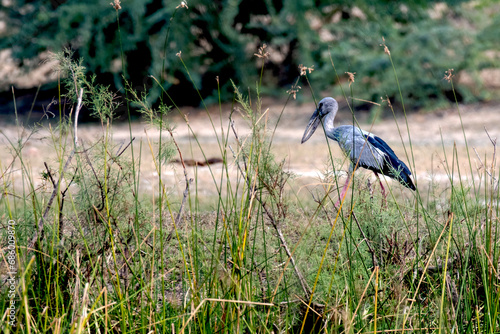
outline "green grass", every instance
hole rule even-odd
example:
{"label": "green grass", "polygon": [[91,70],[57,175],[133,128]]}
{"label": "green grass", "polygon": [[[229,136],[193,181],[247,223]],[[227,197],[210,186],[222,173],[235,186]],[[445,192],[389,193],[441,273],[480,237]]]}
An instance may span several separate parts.
{"label": "green grass", "polygon": [[[161,169],[173,159],[183,160],[191,154],[178,148],[175,130],[166,115],[180,111],[166,91],[159,107],[151,108],[146,97],[126,84],[127,108],[138,107],[152,126],[162,130],[160,138],[134,142],[131,129],[129,142],[118,145],[113,139],[113,120],[117,105],[108,89],[94,84],[69,54],[61,54],[61,93],[73,101],[73,117],[64,117],[61,103],[59,121],[43,130],[50,132],[51,147],[57,158],[46,167],[43,187],[34,187],[37,177],[23,158],[24,145],[37,128],[29,129],[14,142],[9,138],[13,162],[1,161],[3,226],[8,219],[16,220],[16,328],[7,323],[8,289],[1,289],[0,307],[3,333],[106,333],[110,332],[135,333],[359,333],[394,332],[499,333],[499,315],[498,176],[495,171],[495,142],[491,147],[490,165],[485,165],[476,173],[472,167],[473,156],[468,156],[469,172],[463,172],[455,146],[451,155],[443,143],[444,164],[448,180],[445,184],[417,179],[418,191],[412,196],[401,196],[409,191],[398,185],[391,187],[387,207],[382,206],[376,187],[372,196],[362,177],[357,176],[339,212],[332,205],[337,199],[337,178],[332,171],[340,165],[333,157],[308,198],[298,195],[297,176],[287,171],[286,164],[273,156],[273,135],[280,122],[269,122],[269,114],[261,108],[260,82],[252,89],[234,86],[234,108],[243,118],[224,117],[220,100],[220,124],[214,123],[206,107],[206,123],[213,128],[223,163],[209,167],[215,196],[204,198],[196,169],[184,169],[184,191],[179,197],[161,176]],[[75,117],[79,98],[100,119],[103,136],[92,141],[75,141]],[[159,177],[151,192],[141,190],[141,167],[152,163]],[[192,148],[204,152],[204,146],[191,128]],[[415,170],[411,140],[404,159]],[[7,278],[7,256],[0,263],[2,281]],[[2,248],[7,249],[8,231],[1,228]],[[251,128],[249,137],[238,133],[241,128]]]}

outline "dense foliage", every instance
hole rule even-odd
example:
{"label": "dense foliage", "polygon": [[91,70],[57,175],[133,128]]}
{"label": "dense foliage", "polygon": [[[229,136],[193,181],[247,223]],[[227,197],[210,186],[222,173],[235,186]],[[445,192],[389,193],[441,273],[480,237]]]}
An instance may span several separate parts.
{"label": "dense foliage", "polygon": [[[164,86],[179,104],[199,105],[200,98],[192,86],[199,88],[202,97],[214,102],[219,80],[224,100],[233,96],[230,78],[242,87],[253,87],[260,73],[260,60],[254,56],[260,46],[266,42],[270,55],[265,65],[269,70],[264,78],[264,87],[271,93],[289,88],[299,73],[298,65],[315,66],[310,79],[315,89],[325,90],[345,79],[347,71],[356,73],[355,95],[364,99],[378,100],[387,95],[393,100],[400,100],[391,62],[381,46],[384,37],[396,68],[406,104],[413,107],[430,107],[454,98],[442,79],[444,72],[451,67],[458,73],[467,72],[474,82],[456,87],[459,101],[489,98],[477,70],[498,66],[499,55],[485,56],[486,52],[498,47],[500,11],[495,2],[486,0],[473,2],[449,1],[442,2],[420,1],[405,3],[390,1],[260,0],[187,1],[188,8],[179,6],[180,2],[128,0],[117,11],[106,1],[91,0],[84,2],[73,0],[32,1],[12,0],[5,19],[9,27],[0,41],[0,48],[12,48],[14,57],[20,60],[33,58],[45,50],[60,51],[64,46],[75,50],[75,56],[84,58],[84,66],[104,83],[118,89],[123,87],[122,74],[131,81],[134,89],[147,89],[153,101],[161,94],[149,76],[161,77]],[[176,55],[181,50],[182,63]],[[337,88],[333,95],[343,93]]]}

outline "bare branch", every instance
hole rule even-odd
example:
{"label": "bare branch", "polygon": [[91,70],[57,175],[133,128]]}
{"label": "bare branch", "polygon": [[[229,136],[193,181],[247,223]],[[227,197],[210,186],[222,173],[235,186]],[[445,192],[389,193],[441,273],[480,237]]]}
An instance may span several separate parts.
{"label": "bare branch", "polygon": [[75,147],[77,146],[78,138],[78,121],[79,113],[81,109],[82,105],[83,92],[83,88],[80,88],[80,94],[79,94],[77,106],[75,114],[74,129],[74,143]]}
{"label": "bare branch", "polygon": [[180,149],[173,135],[172,131],[169,128],[168,131],[177,150],[179,154],[180,161],[183,167],[183,169],[185,180],[185,189],[183,194],[183,198],[181,204],[178,214],[174,222],[174,224],[166,240],[169,241],[171,238],[176,228],[180,222],[185,204],[186,201],[189,193],[189,187],[193,180],[194,179],[188,179],[188,176],[186,166]]}
{"label": "bare branch", "polygon": [[65,172],[67,169],[74,155],[75,151],[74,149],[70,154],[64,166],[61,174],[53,191],[49,200],[46,208],[41,218],[39,219],[35,233],[31,240],[28,244],[29,249],[33,248],[36,242],[42,240],[38,240],[39,235],[41,235],[45,221],[55,198],[59,188]]}

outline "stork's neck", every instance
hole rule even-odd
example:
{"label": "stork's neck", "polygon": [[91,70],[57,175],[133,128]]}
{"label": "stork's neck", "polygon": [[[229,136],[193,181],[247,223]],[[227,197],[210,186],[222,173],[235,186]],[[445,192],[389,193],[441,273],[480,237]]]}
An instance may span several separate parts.
{"label": "stork's neck", "polygon": [[330,113],[326,115],[323,119],[323,126],[325,133],[329,138],[334,139],[334,131],[335,127],[334,125],[334,121],[336,114],[336,112],[330,112]]}

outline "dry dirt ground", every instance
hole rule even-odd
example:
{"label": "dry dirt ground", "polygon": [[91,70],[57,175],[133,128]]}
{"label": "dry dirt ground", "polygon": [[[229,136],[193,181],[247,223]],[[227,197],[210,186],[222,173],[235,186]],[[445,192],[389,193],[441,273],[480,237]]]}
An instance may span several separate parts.
{"label": "dry dirt ground", "polygon": [[[445,159],[451,165],[453,158],[453,146],[457,148],[458,163],[454,168],[460,167],[461,176],[470,183],[472,175],[477,179],[484,175],[484,164],[491,166],[494,155],[494,146],[490,140],[500,137],[500,103],[459,105],[468,146],[467,152],[459,114],[456,107],[431,113],[413,113],[408,116],[409,138],[405,120],[401,113],[396,119],[389,117],[372,124],[366,122],[366,114],[360,113],[356,115],[362,128],[383,138],[410,168],[417,180],[419,189],[427,188],[431,179],[437,182],[448,182]],[[304,129],[315,106],[311,103],[299,104],[292,100],[286,107],[274,135],[273,148],[277,160],[285,160],[285,168],[296,175],[293,185],[294,194],[309,196],[306,188],[316,187],[328,163],[328,145],[320,128],[307,143],[300,144]],[[185,159],[204,161],[202,151],[195,140],[195,135],[207,158],[217,158],[221,155],[213,127],[205,110],[183,109],[189,121],[190,130],[184,119],[178,115],[168,119],[176,126],[174,135]],[[50,133],[45,127],[33,134],[25,144],[22,153],[25,165],[31,171],[36,188],[44,184],[42,173],[45,169],[44,161],[56,172],[59,167],[58,159]],[[136,122],[132,127],[136,157],[142,144],[140,189],[144,192],[156,192],[158,176],[149,146],[148,140],[155,146],[160,132],[146,123]],[[30,130],[11,126],[2,126],[0,140],[1,175],[4,182],[10,176],[9,182],[19,191],[22,183],[19,159],[8,169],[15,154],[8,141],[17,142],[22,136],[24,141]],[[209,167],[188,167],[188,176],[196,178],[199,195],[211,197],[217,193],[213,178],[219,182],[223,170],[221,164],[215,164]],[[162,176],[172,192],[181,195],[184,189],[184,176],[181,166],[175,162],[161,167]],[[78,130],[80,138],[87,148],[104,136],[104,129],[99,125],[81,125]],[[269,109],[261,121],[268,121],[268,129],[272,129],[283,108],[284,102],[264,99],[262,111]],[[114,124],[112,134],[113,140],[119,146],[128,142],[130,138],[128,124]],[[243,141],[249,133],[248,122],[235,112],[235,129]],[[336,143],[330,142],[337,169],[347,170],[348,165],[342,162],[342,154]],[[344,105],[338,114],[336,125],[352,123],[352,114]],[[208,109],[219,137],[221,120],[218,105]],[[227,131],[230,106],[222,106],[222,126]],[[402,195],[410,192],[387,178],[387,182],[401,190]],[[233,162],[230,166],[231,175],[236,177],[237,167]],[[374,178],[372,172],[362,171],[361,176]],[[232,149],[238,151],[231,132]],[[469,164],[468,153],[472,161],[472,173]],[[164,138],[168,138],[168,133],[164,133]],[[230,158],[234,153],[228,152]]]}

